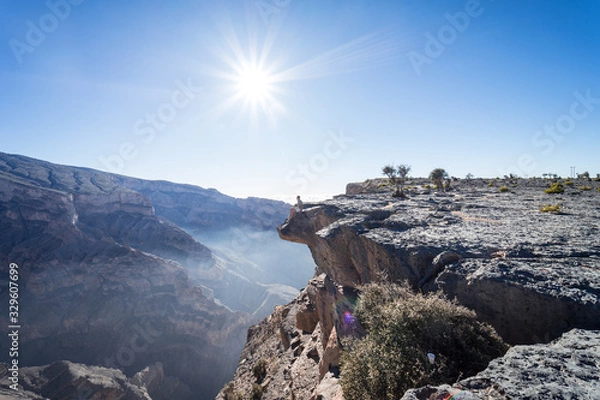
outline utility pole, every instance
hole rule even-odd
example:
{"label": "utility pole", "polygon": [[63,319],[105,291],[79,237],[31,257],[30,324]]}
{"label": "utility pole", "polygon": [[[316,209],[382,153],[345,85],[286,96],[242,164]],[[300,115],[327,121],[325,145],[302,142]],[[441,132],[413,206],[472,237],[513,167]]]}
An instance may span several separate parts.
{"label": "utility pole", "polygon": [[572,166],[570,167],[571,171],[571,178],[575,178],[575,174],[576,168],[575,166]]}

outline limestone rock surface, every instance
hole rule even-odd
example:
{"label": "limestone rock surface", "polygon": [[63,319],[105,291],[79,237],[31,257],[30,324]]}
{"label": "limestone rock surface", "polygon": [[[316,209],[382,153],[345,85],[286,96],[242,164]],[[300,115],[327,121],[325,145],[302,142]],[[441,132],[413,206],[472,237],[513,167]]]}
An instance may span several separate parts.
{"label": "limestone rock surface", "polygon": [[443,398],[454,395],[461,398],[470,399],[529,399],[533,400],[544,399],[586,399],[595,400],[600,399],[600,384],[597,373],[600,367],[600,331],[590,331],[575,329],[564,334],[558,339],[548,344],[524,345],[514,346],[502,357],[492,361],[487,369],[476,375],[451,386],[419,388],[407,392],[401,400],[425,400]]}
{"label": "limestone rock surface", "polygon": [[[443,291],[447,296],[476,311],[480,319],[491,324],[509,343],[533,343],[552,340],[571,328],[599,329],[600,324],[600,195],[596,190],[584,191],[577,189],[577,184],[559,196],[543,193],[549,183],[541,180],[522,180],[509,193],[500,193],[497,187],[489,187],[482,182],[457,184],[453,191],[439,192],[421,188],[409,189],[408,199],[395,199],[387,191],[340,196],[309,208],[278,228],[282,239],[308,244],[319,270],[344,290],[384,279],[407,281],[416,289],[427,291]],[[558,214],[540,212],[541,206],[550,202],[561,204],[562,212]]]}
{"label": "limestone rock surface", "polygon": [[[250,365],[246,362],[265,356],[278,358],[277,367],[266,375],[265,398],[300,398],[340,398],[337,381],[340,370],[337,359],[342,338],[364,334],[351,313],[362,284],[383,281],[406,281],[416,290],[427,292],[438,291],[475,311],[479,319],[492,325],[513,347],[505,357],[495,360],[481,375],[461,381],[462,389],[447,385],[440,388],[423,388],[409,395],[419,399],[445,399],[462,390],[461,398],[524,398],[537,392],[545,394],[533,398],[597,398],[597,388],[589,379],[600,363],[595,344],[600,323],[600,195],[597,182],[577,180],[561,194],[553,195],[543,192],[552,182],[540,179],[494,181],[475,179],[452,182],[450,191],[433,191],[426,180],[407,182],[405,199],[395,198],[382,179],[348,185],[347,193],[318,204],[306,204],[302,212],[278,227],[281,239],[307,245],[317,266],[316,274],[296,300],[286,306],[285,318],[272,316],[251,330],[232,387],[244,394],[250,393]],[[309,346],[311,354],[319,354],[318,371],[291,357],[293,343],[307,343],[310,331],[316,347]],[[540,211],[545,204],[559,204],[560,213],[549,213]],[[575,351],[573,343],[589,339],[591,346]],[[303,392],[292,397],[292,385],[302,381]],[[543,385],[544,376],[548,377],[547,393],[536,385]],[[497,397],[509,392],[506,386],[513,386],[512,397]],[[511,186],[508,192],[499,192],[499,185]],[[295,332],[302,340],[294,340],[288,332]],[[540,374],[535,380],[527,371]],[[560,371],[567,372],[563,381],[560,377]],[[592,190],[581,189],[591,184]]]}

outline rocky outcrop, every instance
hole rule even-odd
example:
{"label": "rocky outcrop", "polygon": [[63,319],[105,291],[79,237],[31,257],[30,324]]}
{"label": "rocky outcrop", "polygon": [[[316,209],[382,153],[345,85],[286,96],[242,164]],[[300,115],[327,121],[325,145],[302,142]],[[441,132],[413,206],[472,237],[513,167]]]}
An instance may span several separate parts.
{"label": "rocky outcrop", "polygon": [[[546,343],[574,328],[591,330],[600,329],[600,218],[600,198],[596,190],[579,190],[584,182],[576,182],[561,195],[550,195],[543,192],[550,182],[532,179],[507,182],[510,192],[500,192],[497,187],[480,180],[453,182],[451,192],[433,191],[421,182],[410,182],[406,189],[407,199],[394,198],[381,179],[348,186],[348,193],[322,203],[307,206],[304,211],[280,226],[277,231],[282,239],[308,245],[317,266],[317,273],[302,293],[289,307],[287,326],[294,324],[297,337],[313,337],[319,357],[318,365],[308,369],[303,377],[313,383],[305,385],[304,397],[283,397],[288,398],[329,398],[340,395],[336,377],[339,370],[338,359],[341,337],[362,335],[351,313],[361,284],[383,281],[406,281],[416,290],[425,292],[438,291],[476,311],[479,319],[492,325],[512,345]],[[287,354],[276,370],[288,370],[297,364],[289,350],[289,335],[278,336],[276,323],[269,331],[251,331],[242,358],[249,360],[259,359],[266,349],[260,343],[268,343],[274,354]],[[264,396],[275,396],[270,387],[280,390],[295,379],[281,375],[269,374]],[[241,364],[231,385],[249,394],[242,382],[248,369]],[[542,213],[539,208],[547,203],[560,204],[561,213]]]}
{"label": "rocky outcrop", "polygon": [[[342,288],[356,288],[363,284],[382,280],[407,281],[414,287],[426,291],[441,291],[477,312],[480,319],[491,324],[510,343],[532,343],[551,340],[572,327],[595,329],[600,327],[600,245],[597,234],[600,230],[597,192],[575,190],[554,198],[543,192],[546,182],[523,182],[509,193],[500,193],[497,188],[482,186],[458,186],[449,193],[414,190],[407,200],[397,200],[386,194],[375,193],[349,196],[342,196],[310,209],[280,227],[281,238],[308,244],[319,269]],[[550,201],[562,203],[563,214],[540,213],[540,207]]]}
{"label": "rocky outcrop", "polygon": [[548,344],[526,345],[515,346],[508,351],[505,356],[492,361],[488,368],[475,376],[463,380],[456,384],[439,387],[428,387],[411,390],[403,396],[401,400],[423,400],[447,398],[451,396],[458,396],[462,399],[490,399],[525,398],[533,400],[540,399],[600,399],[600,382],[597,378],[597,372],[600,367],[600,331],[588,331],[575,329],[566,333],[556,340]]}
{"label": "rocky outcrop", "polygon": [[[160,376],[153,376],[154,382],[148,380],[143,382],[128,378],[119,370],[101,367],[83,365],[65,361],[56,361],[50,365],[41,367],[28,367],[20,369],[20,381],[21,385],[17,388],[11,388],[6,384],[7,368],[6,363],[0,367],[0,374],[2,385],[0,389],[0,394],[9,398],[67,400],[94,400],[98,399],[111,400],[152,400],[145,384],[156,385],[161,383],[164,377]],[[155,367],[160,370],[162,366]]]}
{"label": "rocky outcrop", "polygon": [[[361,335],[360,328],[347,319],[335,320],[329,306],[333,305],[337,314],[343,315],[352,309],[352,299],[354,295],[337,286],[325,273],[313,278],[297,298],[287,305],[277,307],[272,315],[249,330],[246,345],[242,353],[236,374],[228,390],[222,390],[217,399],[227,399],[227,394],[238,394],[245,398],[251,397],[253,383],[260,384],[264,392],[262,399],[309,399],[318,400],[330,399],[329,394],[340,392],[338,379],[341,348],[338,336]],[[260,382],[254,378],[253,368],[262,358],[268,362],[267,378]]]}
{"label": "rocky outcrop", "polygon": [[[278,306],[271,316],[249,330],[246,346],[240,357],[240,362],[233,383],[219,394],[218,399],[226,399],[230,396],[238,395],[242,398],[252,398],[253,385],[259,385],[264,393],[262,399],[267,400],[290,399],[310,399],[313,393],[315,382],[319,380],[320,369],[323,353],[322,333],[319,326],[304,326],[301,321],[298,325],[296,316],[306,311],[307,294],[305,290],[295,300],[285,306]],[[260,362],[264,362],[266,366],[266,377],[262,379],[256,378],[255,369]],[[309,332],[303,328],[312,328]]]}

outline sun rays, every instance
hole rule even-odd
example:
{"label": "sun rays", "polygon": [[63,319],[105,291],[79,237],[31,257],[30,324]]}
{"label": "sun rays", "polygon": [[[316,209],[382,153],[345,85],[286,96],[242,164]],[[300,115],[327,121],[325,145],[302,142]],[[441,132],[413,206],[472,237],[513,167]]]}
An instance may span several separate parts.
{"label": "sun rays", "polygon": [[[334,48],[295,65],[283,67],[285,60],[271,58],[271,51],[275,46],[277,31],[269,29],[261,42],[257,33],[257,27],[248,22],[247,32],[242,32],[234,27],[230,20],[226,19],[218,23],[223,40],[215,54],[222,63],[220,68],[210,67],[209,73],[223,82],[224,96],[216,107],[217,114],[222,115],[232,111],[237,112],[238,118],[250,119],[252,129],[259,129],[265,121],[270,127],[276,127],[278,120],[288,112],[282,100],[284,95],[294,95],[285,90],[287,82],[310,79],[317,79],[333,75],[368,69],[388,64],[398,57],[400,44],[391,35],[380,32],[363,35]],[[247,39],[247,46],[242,45],[240,37]]]}

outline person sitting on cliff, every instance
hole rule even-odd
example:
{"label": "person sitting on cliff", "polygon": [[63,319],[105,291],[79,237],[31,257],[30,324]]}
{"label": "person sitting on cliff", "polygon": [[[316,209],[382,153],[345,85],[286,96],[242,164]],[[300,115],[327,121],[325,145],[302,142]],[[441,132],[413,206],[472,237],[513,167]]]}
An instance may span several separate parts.
{"label": "person sitting on cliff", "polygon": [[298,213],[302,211],[303,207],[303,203],[301,200],[299,195],[295,198],[297,199],[297,203],[292,207],[290,209],[290,213],[288,219],[288,220],[292,218]]}

